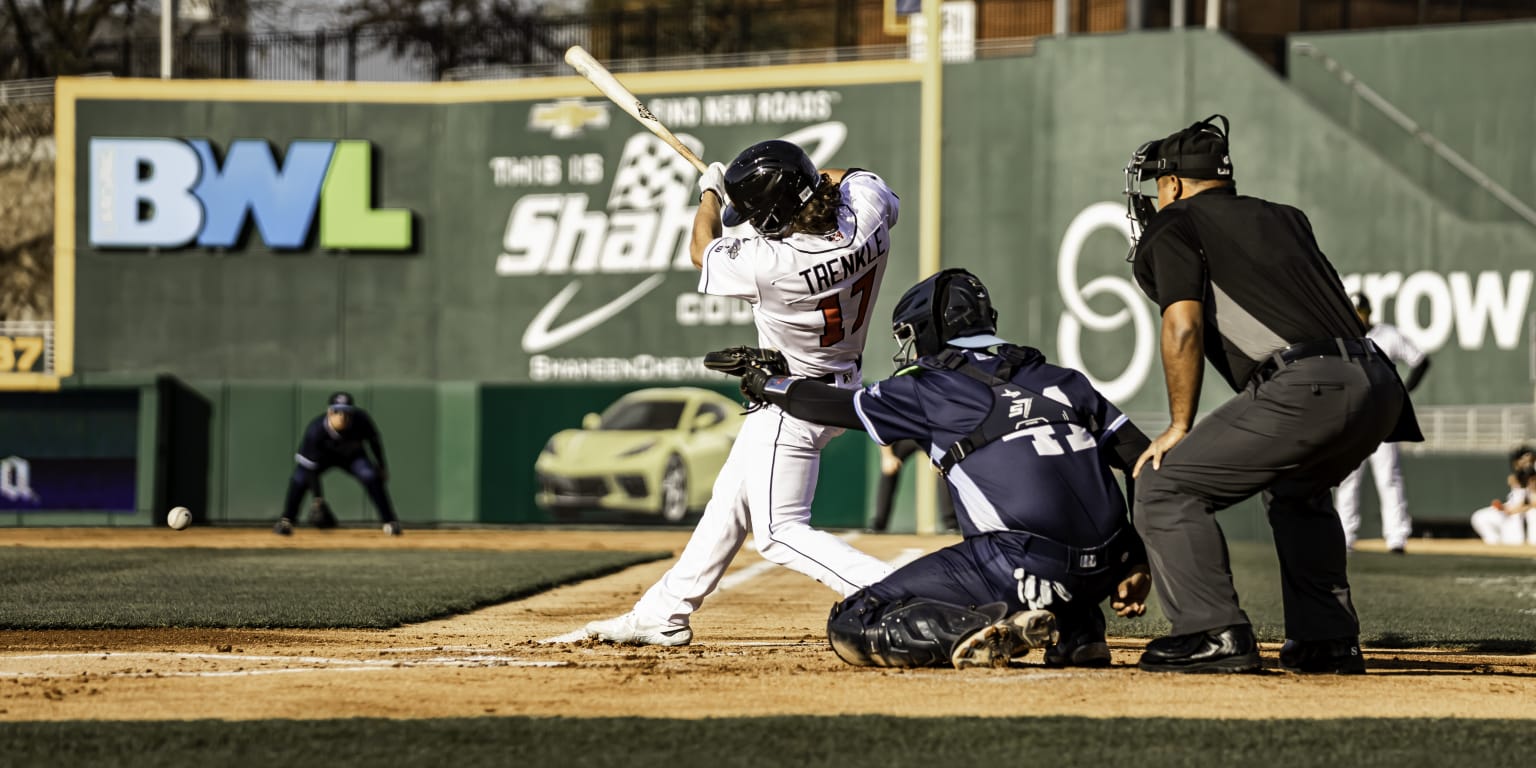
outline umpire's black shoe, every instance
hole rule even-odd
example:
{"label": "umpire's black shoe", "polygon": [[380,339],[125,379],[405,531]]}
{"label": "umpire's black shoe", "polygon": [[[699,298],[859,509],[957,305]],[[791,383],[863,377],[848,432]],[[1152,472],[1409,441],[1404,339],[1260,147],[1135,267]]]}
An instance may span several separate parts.
{"label": "umpire's black shoe", "polygon": [[1246,624],[1183,635],[1170,635],[1151,641],[1139,661],[1138,667],[1144,671],[1198,673],[1238,673],[1258,671],[1261,667],[1261,661],[1251,626]]}
{"label": "umpire's black shoe", "polygon": [[1313,641],[1286,640],[1279,653],[1280,665],[1285,670],[1299,673],[1346,674],[1365,674],[1366,666],[1357,638],[1343,638],[1333,640]]}

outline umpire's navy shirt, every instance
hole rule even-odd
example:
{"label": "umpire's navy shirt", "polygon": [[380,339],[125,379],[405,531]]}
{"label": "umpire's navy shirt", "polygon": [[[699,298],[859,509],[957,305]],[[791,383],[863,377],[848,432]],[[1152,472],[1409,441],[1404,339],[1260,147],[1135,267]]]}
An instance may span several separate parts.
{"label": "umpire's navy shirt", "polygon": [[[995,531],[1026,531],[1075,547],[1097,547],[1126,525],[1126,503],[1097,446],[1128,421],[1124,415],[1093,388],[1081,373],[1047,363],[1038,350],[1026,348],[1032,355],[1010,381],[1045,397],[1026,397],[1020,389],[1021,428],[978,449],[947,473],[962,533],[967,537]],[[873,439],[884,446],[901,439],[917,440],[935,458],[977,428],[993,408],[993,390],[965,374],[940,367],[927,356],[896,376],[855,393],[856,412]],[[995,372],[1001,359],[980,349],[965,349],[966,358],[988,372]],[[1059,419],[1064,411],[1071,415],[1072,424],[1038,425],[1040,415]],[[986,336],[952,340],[951,346],[971,346],[979,340],[1001,343],[999,338]]]}
{"label": "umpire's navy shirt", "polygon": [[1260,362],[1277,350],[1293,344],[1329,338],[1358,338],[1366,333],[1333,267],[1319,248],[1306,216],[1297,208],[1237,194],[1233,187],[1215,187],[1166,206],[1152,219],[1136,250],[1134,274],[1143,291],[1165,312],[1170,305],[1186,299],[1203,302],[1205,356],[1235,391],[1243,388]]}

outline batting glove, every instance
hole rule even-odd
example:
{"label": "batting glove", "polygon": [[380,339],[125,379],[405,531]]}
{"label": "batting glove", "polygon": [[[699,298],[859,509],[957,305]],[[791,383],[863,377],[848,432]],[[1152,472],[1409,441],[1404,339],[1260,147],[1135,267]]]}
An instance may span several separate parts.
{"label": "batting glove", "polygon": [[724,182],[724,175],[727,167],[721,162],[713,162],[703,171],[698,180],[701,199],[704,192],[714,191],[723,205],[727,200]]}

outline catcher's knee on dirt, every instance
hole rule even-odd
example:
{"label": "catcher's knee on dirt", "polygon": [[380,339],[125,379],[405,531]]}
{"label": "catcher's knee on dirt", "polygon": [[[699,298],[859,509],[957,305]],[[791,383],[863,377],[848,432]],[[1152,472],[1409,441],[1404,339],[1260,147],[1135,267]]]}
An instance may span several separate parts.
{"label": "catcher's knee on dirt", "polygon": [[951,654],[956,644],[973,633],[1007,616],[1006,604],[1000,603],[971,608],[921,598],[895,603],[887,603],[863,591],[834,606],[828,621],[828,636],[835,653],[847,663],[860,666],[904,667],[949,667]]}

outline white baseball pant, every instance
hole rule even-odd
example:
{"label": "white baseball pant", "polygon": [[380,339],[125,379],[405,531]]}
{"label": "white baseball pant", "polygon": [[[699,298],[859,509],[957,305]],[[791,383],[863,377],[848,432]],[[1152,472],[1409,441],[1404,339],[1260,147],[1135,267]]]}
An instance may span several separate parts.
{"label": "white baseball pant", "polygon": [[[1531,518],[1530,522],[1536,525],[1536,515],[1530,512],[1510,515],[1489,505],[1474,512],[1471,517],[1471,524],[1485,543],[1491,545],[1521,545],[1526,539],[1525,525],[1527,517]],[[1536,538],[1532,538],[1531,543],[1536,544]]]}
{"label": "white baseball pant", "polygon": [[1346,544],[1353,548],[1361,522],[1359,508],[1359,485],[1367,464],[1370,466],[1380,501],[1383,537],[1389,549],[1403,548],[1412,530],[1412,522],[1408,513],[1400,466],[1399,451],[1396,443],[1382,443],[1364,463],[1338,485],[1335,503],[1344,531]]}
{"label": "white baseball pant", "polygon": [[775,406],[767,406],[748,415],[714,486],[711,499],[676,564],[636,602],[635,613],[644,621],[683,626],[717,585],[750,529],[755,547],[763,558],[812,577],[845,597],[888,576],[892,569],[881,561],[855,549],[837,537],[810,527],[811,504],[817,482],[821,448],[845,430],[813,424],[788,415]]}

